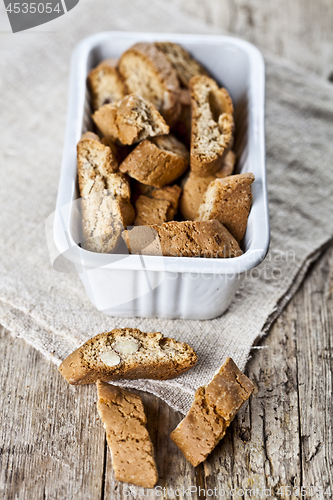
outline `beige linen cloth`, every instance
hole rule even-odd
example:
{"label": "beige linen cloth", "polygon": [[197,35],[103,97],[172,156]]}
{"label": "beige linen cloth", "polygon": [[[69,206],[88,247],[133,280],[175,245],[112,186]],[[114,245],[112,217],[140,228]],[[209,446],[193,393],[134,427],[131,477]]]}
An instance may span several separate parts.
{"label": "beige linen cloth", "polygon": [[28,33],[1,35],[0,61],[1,69],[1,130],[0,295],[0,323],[18,337],[23,338],[56,364],[87,339],[100,332],[123,326],[136,327],[144,331],[160,331],[164,334],[189,343],[199,355],[197,366],[188,373],[170,381],[149,381],[119,382],[124,385],[152,392],[183,413],[189,408],[196,388],[207,382],[229,354],[243,370],[249,357],[253,344],[269,327],[299,286],[311,262],[315,260],[333,235],[333,86],[285,63],[266,58],[266,128],[268,181],[271,225],[271,250],[265,262],[247,277],[227,313],[217,319],[205,321],[112,318],[99,313],[90,302],[77,275],[60,273],[52,269],[46,245],[44,223],[55,207],[65,127],[70,56],[77,42],[91,33],[107,30],[164,31],[212,34],[219,30],[176,10],[170,4],[157,0],[80,0],[79,4],[66,15],[46,25],[36,34]]}

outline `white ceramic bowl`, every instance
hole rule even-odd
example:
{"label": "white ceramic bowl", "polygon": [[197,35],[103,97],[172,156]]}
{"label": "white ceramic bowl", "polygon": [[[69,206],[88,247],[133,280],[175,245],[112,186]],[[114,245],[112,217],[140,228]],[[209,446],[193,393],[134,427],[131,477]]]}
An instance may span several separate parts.
{"label": "white ceramic bowl", "polygon": [[[231,37],[148,33],[105,32],[88,37],[77,46],[72,59],[66,133],[53,232],[54,241],[59,253],[73,263],[91,300],[98,310],[112,316],[135,317],[133,316],[197,319],[209,319],[221,315],[228,307],[246,273],[259,264],[265,257],[269,244],[269,223],[265,163],[264,124],[264,63],[260,52],[248,42]],[[79,246],[81,226],[79,206],[76,201],[79,197],[77,181],[76,145],[81,135],[91,127],[91,115],[90,99],[86,84],[87,73],[104,58],[118,57],[133,44],[140,41],[151,41],[166,40],[181,44],[210,71],[220,84],[226,87],[232,96],[235,108],[236,133],[234,149],[238,157],[236,169],[238,173],[252,171],[256,179],[252,186],[253,202],[243,243],[244,255],[231,259],[224,259],[98,254],[83,249]]]}

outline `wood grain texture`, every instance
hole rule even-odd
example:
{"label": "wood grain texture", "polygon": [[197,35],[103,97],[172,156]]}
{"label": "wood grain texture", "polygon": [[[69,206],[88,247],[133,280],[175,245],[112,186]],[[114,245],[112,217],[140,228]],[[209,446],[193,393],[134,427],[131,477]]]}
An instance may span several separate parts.
{"label": "wood grain texture", "polygon": [[298,380],[300,404],[300,431],[302,448],[301,462],[303,483],[308,490],[312,486],[327,494],[319,497],[324,498],[333,498],[333,405],[332,401],[333,383],[333,254],[331,249],[320,262],[295,298],[294,305],[297,316],[296,320],[297,330],[297,352]]}
{"label": "wood grain texture", "polygon": [[[279,318],[264,343],[264,348],[256,351],[248,367],[247,374],[255,384],[256,390],[249,402],[238,414],[227,437],[204,464],[207,486],[211,488],[218,482],[219,488],[227,491],[227,499],[231,494],[231,490],[249,491],[243,498],[250,498],[254,491],[270,491],[275,498],[290,498],[287,494],[277,495],[277,491],[283,486],[300,485],[301,479],[297,373],[295,331],[295,310],[291,305],[283,316]],[[242,498],[238,494],[233,498]]]}
{"label": "wood grain texture", "polygon": [[333,73],[333,5],[332,0],[206,0],[166,0],[186,12],[219,27],[223,30],[244,38],[258,46],[260,49],[288,59],[326,78]]}
{"label": "wood grain texture", "polygon": [[[247,367],[247,373],[256,386],[255,392],[249,401],[239,412],[224,438],[204,464],[194,469],[168,437],[182,417],[153,395],[141,393],[148,419],[148,427],[157,455],[161,493],[153,490],[145,490],[120,483],[114,479],[110,453],[106,446],[104,430],[96,410],[96,391],[94,386],[70,387],[62,378],[55,367],[21,339],[14,340],[2,329],[1,371],[2,387],[0,397],[1,453],[0,494],[3,499],[90,499],[113,500],[149,498],[182,499],[224,498],[244,498],[269,498],[282,499],[311,498],[311,486],[320,493],[315,498],[332,498],[323,492],[333,491],[333,406],[332,397],[333,293],[333,247],[330,247],[310,272],[304,284],[262,342],[262,348],[254,350],[254,355]],[[256,487],[261,493],[266,491],[266,497],[256,494]],[[188,493],[189,487],[195,487],[197,492]],[[235,489],[245,494],[235,495]],[[297,493],[290,497],[289,491]]]}
{"label": "wood grain texture", "polygon": [[9,499],[41,499],[76,498],[101,499],[104,446],[104,431],[96,422],[95,398],[94,387],[73,388],[62,378],[53,364],[47,361],[36,351],[22,340],[15,340],[1,327],[1,372],[0,455],[0,498]]}

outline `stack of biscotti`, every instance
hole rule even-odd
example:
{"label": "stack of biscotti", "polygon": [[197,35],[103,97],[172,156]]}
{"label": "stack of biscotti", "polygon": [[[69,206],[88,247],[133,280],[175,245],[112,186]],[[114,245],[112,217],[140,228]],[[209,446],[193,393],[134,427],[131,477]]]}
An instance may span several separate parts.
{"label": "stack of biscotti", "polygon": [[[115,479],[148,488],[154,487],[158,479],[158,475],[153,446],[146,425],[147,421],[141,398],[128,391],[106,382],[122,379],[140,379],[144,378],[162,380],[173,378],[192,368],[197,363],[197,355],[188,344],[164,337],[160,332],[144,333],[137,329],[127,328],[117,328],[113,330],[97,335],[86,342],[63,361],[59,369],[64,378],[72,385],[78,385],[96,383],[98,396],[97,408],[106,431],[106,436],[112,457],[112,463]],[[209,383],[196,391],[193,403],[187,415],[172,433],[171,438],[194,467],[205,460],[225,434],[228,427],[243,404],[250,396],[254,388],[252,382],[240,371],[231,358],[228,358]]]}
{"label": "stack of biscotti", "polygon": [[158,479],[153,446],[146,428],[146,417],[143,405],[140,397],[106,382],[122,379],[155,379],[162,380],[174,378],[192,368],[197,363],[197,355],[187,343],[164,337],[160,332],[145,333],[137,329],[127,328],[119,328],[94,336],[72,353],[61,364],[59,369],[64,378],[72,385],[96,383],[98,395],[97,409],[105,428],[107,440],[112,456],[112,464],[116,479],[143,487],[152,488]]}
{"label": "stack of biscotti", "polygon": [[[126,246],[130,253],[152,253],[155,246],[144,247],[148,226],[161,241],[156,255],[232,258],[242,254],[241,245],[245,232],[252,201],[251,187],[254,177],[251,173],[233,174],[237,156],[232,150],[234,138],[234,112],[232,100],[227,90],[219,85],[200,63],[178,44],[168,42],[144,43],[136,44],[123,53],[119,60],[109,59],[103,61],[88,74],[88,84],[91,95],[93,112],[92,116],[98,135],[89,132],[83,135],[77,147],[79,187],[82,200],[82,246],[89,251],[108,253],[123,252],[126,245],[135,237],[136,243]],[[166,242],[166,235],[172,242],[171,248]],[[133,235],[129,226],[135,226]]]}

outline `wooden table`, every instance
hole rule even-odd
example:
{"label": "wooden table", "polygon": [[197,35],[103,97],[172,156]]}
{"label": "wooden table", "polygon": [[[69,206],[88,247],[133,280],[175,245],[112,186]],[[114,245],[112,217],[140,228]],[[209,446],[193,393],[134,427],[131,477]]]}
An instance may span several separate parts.
{"label": "wooden table", "polygon": [[[25,500],[54,499],[80,499],[167,498],[248,498],[311,498],[311,486],[318,492],[313,498],[333,499],[333,417],[332,388],[333,358],[333,245],[311,269],[303,285],[254,354],[246,372],[256,386],[255,394],[237,416],[223,440],[204,464],[193,469],[168,437],[182,418],[155,396],[141,392],[148,416],[148,428],[156,450],[160,480],[158,485],[169,491],[139,491],[135,494],[128,487],[114,480],[110,454],[106,444],[104,431],[95,409],[96,394],[93,386],[71,387],[62,378],[55,367],[22,340],[13,340],[8,332],[0,328],[2,340],[1,359],[1,459],[0,484],[1,498]],[[220,26],[239,32],[236,13],[240,13],[248,38],[273,50],[272,34],[280,21],[281,30],[280,37],[288,48],[288,35],[295,47],[295,34],[300,23],[299,9],[305,9],[304,15],[307,20],[313,15],[317,22],[310,25],[307,37],[300,35],[300,45],[304,60],[318,73],[327,76],[333,68],[324,68],[328,38],[322,36],[331,20],[327,18],[328,0],[297,0],[276,18],[277,3],[286,8],[287,1],[261,3],[254,0],[232,1],[208,0],[203,15],[224,8],[233,12],[234,26],[228,17]],[[316,52],[312,55],[305,52],[309,39],[316,41]],[[281,51],[284,56],[294,58],[293,54]],[[184,0],[175,0],[184,8]],[[286,25],[293,26],[291,35]],[[260,29],[264,18],[264,30]],[[332,39],[332,28],[328,36]]]}

